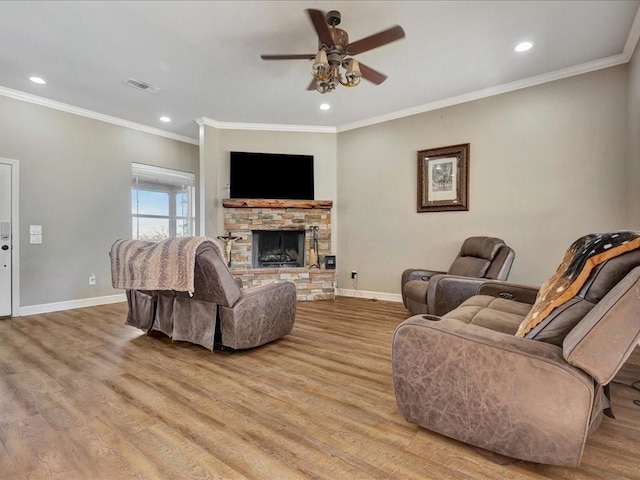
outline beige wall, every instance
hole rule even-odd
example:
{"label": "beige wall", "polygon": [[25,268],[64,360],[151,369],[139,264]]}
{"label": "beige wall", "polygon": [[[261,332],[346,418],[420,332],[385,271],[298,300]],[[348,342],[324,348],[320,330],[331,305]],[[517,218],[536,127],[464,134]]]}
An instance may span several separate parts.
{"label": "beige wall", "polygon": [[[216,236],[222,233],[221,199],[227,198],[228,152],[235,150],[315,155],[316,199],[334,200],[332,250],[338,254],[339,287],[351,289],[350,270],[359,270],[358,290],[399,294],[399,275],[404,268],[419,266],[446,269],[463,239],[471,235],[495,235],[503,238],[518,251],[511,279],[523,283],[540,283],[554,270],[569,243],[584,233],[622,228],[640,228],[640,62],[637,50],[629,64],[419,115],[336,134],[222,130],[204,125],[200,153],[196,146],[0,96],[0,156],[20,161],[21,307],[114,294],[110,281],[108,250],[114,239],[130,236],[130,162],[135,161],[203,174],[206,235]],[[471,142],[470,212],[416,213],[416,150]],[[28,225],[43,224],[44,245],[28,244]],[[86,279],[91,272],[97,275],[98,285],[90,288]]]}
{"label": "beige wall", "polygon": [[[32,104],[0,96],[0,157],[18,160],[20,173],[20,303],[21,307],[110,295],[121,292],[112,290],[108,252],[115,239],[131,237],[131,161],[198,173],[198,147],[193,145]],[[43,225],[43,245],[29,245],[29,224]],[[88,276],[93,273],[97,275],[97,286],[88,286]]]}
{"label": "beige wall", "polygon": [[[624,65],[448,108],[341,133],[338,138],[338,209],[340,216],[340,233],[338,241],[338,281],[341,288],[352,289],[350,270],[358,270],[358,290],[399,294],[400,273],[406,268],[417,266],[446,269],[454,257],[463,239],[473,235],[500,236],[517,251],[511,281],[537,285],[552,274],[569,244],[582,234],[630,227],[627,221],[627,66]],[[416,213],[417,150],[470,142],[470,212]]]}
{"label": "beige wall", "polygon": [[[336,133],[309,133],[239,130],[223,130],[204,125],[204,161],[202,166],[206,183],[205,188],[206,236],[215,237],[223,233],[223,221],[222,200],[228,198],[229,168],[229,151],[314,155],[315,198],[319,200],[329,200],[336,201],[337,193],[337,146]],[[335,253],[337,242],[337,212],[334,204],[332,212],[332,249]]]}
{"label": "beige wall", "polygon": [[629,197],[628,201],[629,205],[629,227],[636,230],[640,230],[640,49],[637,45],[635,51],[629,64],[629,100],[628,107],[629,117],[628,121],[629,163],[629,182],[628,186]]}

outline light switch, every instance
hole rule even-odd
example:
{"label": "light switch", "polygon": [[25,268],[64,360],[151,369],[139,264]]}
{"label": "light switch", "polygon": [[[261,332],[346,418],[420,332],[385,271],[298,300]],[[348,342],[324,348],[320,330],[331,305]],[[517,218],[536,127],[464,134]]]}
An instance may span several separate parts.
{"label": "light switch", "polygon": [[[41,235],[42,233],[42,226],[40,225],[30,225],[30,234],[33,235]],[[32,241],[31,243],[36,243]]]}
{"label": "light switch", "polygon": [[30,234],[30,243],[33,244],[42,244],[42,235],[36,235],[32,234],[31,236]]}

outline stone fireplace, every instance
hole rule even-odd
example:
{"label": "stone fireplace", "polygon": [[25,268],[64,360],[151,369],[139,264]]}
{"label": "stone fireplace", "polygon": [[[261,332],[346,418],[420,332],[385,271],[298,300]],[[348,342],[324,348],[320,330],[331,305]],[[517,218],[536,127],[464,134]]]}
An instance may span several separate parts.
{"label": "stone fireplace", "polygon": [[[233,245],[231,253],[231,271],[233,275],[242,279],[245,285],[259,285],[279,280],[291,281],[297,285],[298,300],[310,300],[333,299],[335,295],[335,270],[325,270],[324,265],[324,256],[331,253],[331,201],[270,200],[254,199],[227,199],[223,201],[224,213],[224,229],[234,236],[240,237]],[[317,239],[316,258],[320,267],[310,265],[310,249],[315,246],[313,239],[314,234]]]}

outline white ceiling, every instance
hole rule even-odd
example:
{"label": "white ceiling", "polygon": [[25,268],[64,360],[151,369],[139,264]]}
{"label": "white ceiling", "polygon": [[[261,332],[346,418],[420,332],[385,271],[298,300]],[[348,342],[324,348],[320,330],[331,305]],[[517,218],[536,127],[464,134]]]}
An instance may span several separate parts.
{"label": "white ceiling", "polygon": [[[205,117],[220,122],[317,126],[331,126],[343,129],[503,91],[629,61],[640,31],[639,1],[595,1],[286,1],[60,2],[0,1],[0,94],[15,95],[17,91],[194,138],[198,135],[194,119]],[[390,77],[378,87],[366,81],[354,89],[343,88],[326,95],[305,90],[311,79],[310,62],[303,60],[265,62],[259,54],[314,53],[318,38],[305,12],[306,8],[341,11],[342,27],[354,41],[398,24],[404,28],[407,38],[357,56],[358,60]],[[132,77],[163,89],[155,96],[123,85],[123,80]],[[514,45],[523,40],[533,41],[534,49],[521,55],[513,52]],[[48,85],[38,86],[28,81],[30,75],[45,77]],[[333,108],[321,112],[317,106],[327,101]],[[170,125],[159,122],[161,114],[172,117]]]}

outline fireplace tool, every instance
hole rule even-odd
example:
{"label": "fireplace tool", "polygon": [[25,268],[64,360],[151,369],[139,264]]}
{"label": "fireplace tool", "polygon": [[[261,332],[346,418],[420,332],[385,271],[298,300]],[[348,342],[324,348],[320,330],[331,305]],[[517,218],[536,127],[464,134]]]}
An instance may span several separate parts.
{"label": "fireplace tool", "polygon": [[314,268],[312,267],[320,268],[319,262],[318,247],[318,232],[319,226],[310,226],[311,236],[311,244],[309,256],[309,268]]}

